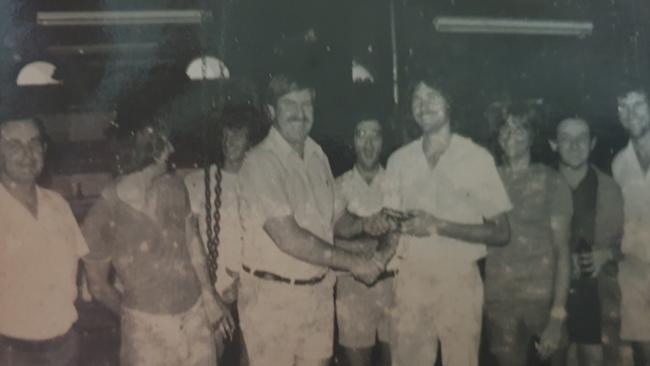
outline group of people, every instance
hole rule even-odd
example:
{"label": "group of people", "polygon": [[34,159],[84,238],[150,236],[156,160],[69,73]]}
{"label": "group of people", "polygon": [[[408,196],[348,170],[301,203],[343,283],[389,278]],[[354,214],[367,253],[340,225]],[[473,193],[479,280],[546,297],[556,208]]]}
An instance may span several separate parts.
{"label": "group of people", "polygon": [[[575,349],[580,366],[619,364],[621,345],[629,343],[638,348],[640,361],[650,366],[650,191],[650,101],[643,87],[626,89],[617,96],[619,121],[629,135],[629,144],[614,158],[613,179],[592,165],[589,158],[597,140],[588,120],[576,116],[560,120],[548,142],[558,157],[556,166],[546,166],[532,159],[531,148],[537,132],[534,112],[525,104],[514,103],[504,110],[497,132],[498,151],[491,152],[453,131],[449,100],[437,81],[422,77],[410,90],[412,116],[423,134],[391,154],[385,168],[380,164],[385,134],[382,118],[368,110],[357,114],[352,138],[356,159],[352,169],[335,179],[323,149],[309,136],[314,122],[315,89],[309,81],[287,72],[272,76],[265,105],[272,124],[266,138],[252,147],[250,114],[232,113],[219,120],[221,158],[217,165],[182,176],[167,169],[167,159],[174,149],[166,135],[152,124],[122,136],[130,158],[122,163],[120,176],[105,189],[79,228],[62,197],[36,184],[46,150],[40,125],[32,118],[5,118],[0,125],[0,363],[4,365],[76,365],[78,340],[74,330],[77,262],[82,258],[92,296],[121,317],[121,366],[214,366],[231,338],[240,337],[243,365],[330,365],[336,338],[342,348],[340,362],[349,365],[433,365],[440,352],[443,366],[478,366],[483,319],[487,330],[489,349],[501,366],[524,365],[532,352],[561,366],[570,347]],[[212,234],[218,238],[218,257],[209,249]],[[484,279],[476,262],[485,259]]]}

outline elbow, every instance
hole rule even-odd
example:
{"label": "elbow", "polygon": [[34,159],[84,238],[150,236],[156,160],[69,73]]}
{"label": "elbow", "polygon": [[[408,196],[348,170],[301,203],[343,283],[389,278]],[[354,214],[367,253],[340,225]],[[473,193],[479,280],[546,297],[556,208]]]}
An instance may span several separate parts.
{"label": "elbow", "polygon": [[495,229],[495,234],[491,244],[496,247],[504,247],[508,245],[510,241],[511,233],[510,226],[507,221],[502,225],[498,226],[496,230]]}

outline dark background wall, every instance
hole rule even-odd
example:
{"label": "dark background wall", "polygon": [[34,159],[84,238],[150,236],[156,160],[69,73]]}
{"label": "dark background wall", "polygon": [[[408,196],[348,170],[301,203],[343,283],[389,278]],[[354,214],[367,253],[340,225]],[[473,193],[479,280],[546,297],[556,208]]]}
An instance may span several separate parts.
{"label": "dark background wall", "polygon": [[[595,156],[598,164],[607,167],[612,155],[625,141],[617,124],[611,86],[621,75],[648,79],[648,26],[649,4],[636,0],[425,0],[359,0],[355,1],[291,0],[198,0],[154,1],[94,0],[58,2],[46,1],[21,2],[14,0],[0,12],[0,57],[2,61],[0,96],[0,109],[30,109],[47,115],[74,110],[110,112],[121,109],[143,117],[164,110],[171,110],[185,142],[179,149],[185,163],[200,159],[196,148],[201,129],[201,112],[212,105],[232,101],[261,105],[261,93],[270,73],[280,65],[290,63],[303,67],[313,74],[318,85],[317,120],[313,135],[325,148],[337,174],[351,166],[350,119],[355,109],[367,104],[382,111],[392,127],[390,147],[403,143],[414,130],[409,118],[407,88],[417,71],[427,67],[445,77],[453,103],[454,121],[458,130],[483,143],[489,135],[483,112],[489,103],[506,98],[542,98],[548,124],[564,114],[586,114],[596,126],[601,143]],[[436,32],[431,21],[438,15],[491,16],[593,20],[594,33],[583,39],[572,37],[449,34]],[[43,27],[35,24],[36,11],[160,9],[186,9],[191,8],[210,10],[213,18],[199,26]],[[188,81],[183,72],[188,62],[202,53],[216,55],[226,62],[233,78],[246,83],[200,83]],[[57,77],[65,82],[61,87],[14,88],[16,73],[26,62],[43,58],[57,65]],[[350,68],[352,58],[361,62],[374,74],[375,84],[370,90],[352,84]],[[61,52],[60,47],[95,44],[145,44],[149,46],[89,53]],[[394,7],[398,86],[398,104],[393,101],[393,69],[390,8]]]}

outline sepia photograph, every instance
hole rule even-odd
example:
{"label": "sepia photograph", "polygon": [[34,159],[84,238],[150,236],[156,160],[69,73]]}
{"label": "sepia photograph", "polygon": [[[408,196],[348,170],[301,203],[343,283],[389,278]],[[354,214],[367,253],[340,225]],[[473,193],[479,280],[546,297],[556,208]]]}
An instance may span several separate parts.
{"label": "sepia photograph", "polygon": [[650,366],[650,3],[646,0],[5,0],[0,7],[0,366]]}

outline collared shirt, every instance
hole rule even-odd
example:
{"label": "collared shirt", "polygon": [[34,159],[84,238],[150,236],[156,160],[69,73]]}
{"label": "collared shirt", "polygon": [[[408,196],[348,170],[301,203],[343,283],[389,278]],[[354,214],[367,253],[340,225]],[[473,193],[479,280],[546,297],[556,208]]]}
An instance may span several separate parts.
{"label": "collared shirt", "polygon": [[336,179],[335,199],[335,213],[337,218],[341,216],[345,210],[357,216],[364,217],[370,216],[380,211],[383,206],[383,193],[381,188],[384,180],[384,169],[379,166],[379,170],[372,180],[370,184],[363,178],[356,167],[354,167]]}
{"label": "collared shirt", "polygon": [[[234,281],[225,269],[234,272],[239,272],[241,265],[241,255],[243,235],[240,220],[238,202],[238,187],[236,174],[221,170],[221,188],[219,213],[220,218],[219,227],[219,241],[217,263],[217,289],[220,293]],[[197,169],[185,177],[185,184],[188,190],[192,213],[198,217],[200,233],[204,244],[207,244],[206,212],[205,203],[205,175],[203,169]],[[215,178],[216,166],[212,165],[210,169],[211,195],[211,218],[215,217],[216,208],[214,202],[215,188],[217,183]]]}
{"label": "collared shirt", "polygon": [[[484,218],[492,217],[510,210],[512,206],[495,167],[494,160],[490,154],[467,138],[452,133],[449,145],[433,169],[429,165],[423,151],[422,138],[416,140],[396,151],[389,159],[386,170],[385,190],[385,206],[401,210],[422,209],[442,219],[465,224],[482,224]],[[438,267],[450,268],[458,265],[473,263],[487,254],[484,246],[434,234],[421,238],[403,235],[397,253],[403,257],[400,267],[407,266],[423,273],[428,273]]]}
{"label": "collared shirt", "polygon": [[[384,205],[383,189],[385,177],[385,171],[381,166],[369,185],[355,167],[336,179],[335,199],[335,206],[336,220],[338,220],[345,210],[359,217],[367,217],[372,215],[381,211]],[[397,255],[393,257],[386,267],[390,270],[396,269],[398,261]]]}
{"label": "collared shirt", "polygon": [[326,268],[305,262],[281,251],[262,227],[268,219],[293,216],[300,227],[331,244],[333,240],[334,194],[333,179],[328,160],[321,148],[310,137],[306,140],[304,148],[304,159],[291,147],[275,128],[271,128],[267,137],[258,145],[249,152],[239,173],[240,197],[240,211],[244,235],[242,263],[253,269],[266,271],[295,279],[316,277],[326,272]]}
{"label": "collared shirt", "polygon": [[626,255],[633,256],[645,262],[650,263],[650,210],[650,170],[644,174],[631,141],[628,145],[618,153],[613,162],[612,167],[614,178],[621,187],[624,200],[624,229],[621,250]]}
{"label": "collared shirt", "polygon": [[49,339],[66,333],[77,319],[77,312],[74,305],[77,294],[76,278],[79,258],[87,253],[88,248],[67,202],[57,193],[40,187],[36,187],[38,210],[37,218],[30,212],[0,184],[0,257],[0,334],[21,339],[36,340]]}
{"label": "collared shirt", "polygon": [[[129,189],[137,184],[139,173],[134,173],[107,187],[85,217],[81,228],[91,251],[84,259],[88,261],[110,261],[120,281],[124,287],[123,306],[151,313],[176,313],[187,310],[196,300],[200,292],[200,285],[191,259],[187,241],[186,220],[190,214],[190,209],[185,188],[181,179],[169,173],[153,180],[147,189],[143,180],[139,189]],[[145,195],[153,207],[148,211],[134,205],[143,199]]]}

